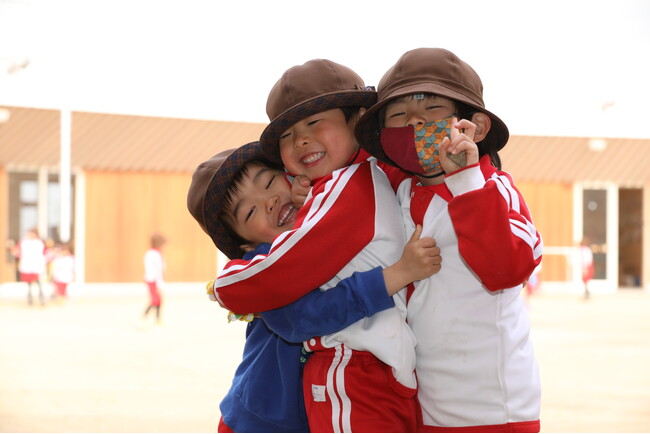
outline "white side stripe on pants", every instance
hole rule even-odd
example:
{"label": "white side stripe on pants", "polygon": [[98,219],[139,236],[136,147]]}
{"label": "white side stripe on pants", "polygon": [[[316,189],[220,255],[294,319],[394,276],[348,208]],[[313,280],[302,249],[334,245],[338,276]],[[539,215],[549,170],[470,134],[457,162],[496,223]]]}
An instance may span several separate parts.
{"label": "white side stripe on pants", "polygon": [[352,351],[341,344],[335,347],[335,355],[327,374],[327,381],[326,385],[332,408],[332,421],[333,431],[337,433],[342,432],[352,432],[350,419],[351,413],[351,403],[345,388],[345,369],[352,355]]}

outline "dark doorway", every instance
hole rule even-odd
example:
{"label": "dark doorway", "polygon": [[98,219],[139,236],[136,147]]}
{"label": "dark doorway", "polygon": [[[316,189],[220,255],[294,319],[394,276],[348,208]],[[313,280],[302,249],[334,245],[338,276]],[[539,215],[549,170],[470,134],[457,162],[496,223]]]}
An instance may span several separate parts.
{"label": "dark doorway", "polygon": [[643,241],[642,237],[643,207],[643,189],[623,188],[619,190],[619,225],[618,229],[619,235],[619,251],[618,260],[619,270],[618,285],[624,287],[635,287],[640,288],[642,280],[642,251]]}

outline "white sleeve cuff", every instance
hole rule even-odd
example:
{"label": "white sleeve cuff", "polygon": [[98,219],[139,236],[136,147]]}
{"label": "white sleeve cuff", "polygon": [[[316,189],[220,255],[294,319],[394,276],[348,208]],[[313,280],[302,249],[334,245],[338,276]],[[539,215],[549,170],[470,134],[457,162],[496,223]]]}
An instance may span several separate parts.
{"label": "white sleeve cuff", "polygon": [[475,190],[482,189],[486,182],[481,170],[480,165],[475,165],[453,173],[445,177],[445,182],[454,197]]}

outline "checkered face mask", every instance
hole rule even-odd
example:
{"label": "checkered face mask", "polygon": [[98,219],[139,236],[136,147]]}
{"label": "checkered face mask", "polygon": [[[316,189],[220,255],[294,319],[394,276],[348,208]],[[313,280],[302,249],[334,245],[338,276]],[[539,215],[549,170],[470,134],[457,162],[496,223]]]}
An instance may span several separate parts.
{"label": "checkered face mask", "polygon": [[442,140],[449,135],[453,115],[439,120],[423,124],[396,128],[382,128],[380,139],[384,153],[403,170],[418,174],[425,174],[438,172],[442,170],[438,148]]}

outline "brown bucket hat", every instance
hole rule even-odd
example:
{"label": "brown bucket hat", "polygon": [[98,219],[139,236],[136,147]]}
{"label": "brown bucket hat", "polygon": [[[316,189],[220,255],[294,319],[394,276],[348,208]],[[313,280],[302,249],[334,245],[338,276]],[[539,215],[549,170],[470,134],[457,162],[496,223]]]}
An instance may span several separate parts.
{"label": "brown bucket hat", "polygon": [[366,87],[361,77],[349,68],[326,59],[314,59],[303,64],[295,66],[287,70],[271,89],[267,101],[266,111],[271,122],[262,133],[260,140],[263,149],[269,158],[280,162],[280,156],[278,144],[280,135],[295,123],[307,117],[330,109],[346,107],[370,107],[375,103],[377,97],[373,87]]}
{"label": "brown bucket hat", "polygon": [[356,138],[364,149],[379,159],[391,165],[396,165],[384,154],[380,140],[380,129],[379,111],[393,100],[414,93],[431,93],[461,102],[489,116],[493,122],[487,137],[478,145],[485,153],[488,149],[501,150],[509,138],[509,131],[504,122],[485,108],[483,100],[483,87],[480,77],[470,66],[448,50],[440,48],[419,48],[407,52],[385,73],[378,85],[378,102],[364,113],[358,122],[355,131]]}
{"label": "brown bucket hat", "polygon": [[[193,175],[187,198],[187,206],[190,213],[197,221],[201,227],[210,237],[218,249],[231,259],[241,259],[244,253],[239,246],[246,242],[239,237],[224,225],[217,217],[220,213],[224,204],[224,197],[233,179],[242,169],[246,164],[254,160],[268,162],[258,142],[256,141],[244,145],[239,148],[226,150],[215,155],[198,165]],[[270,166],[282,169],[277,163]]]}

